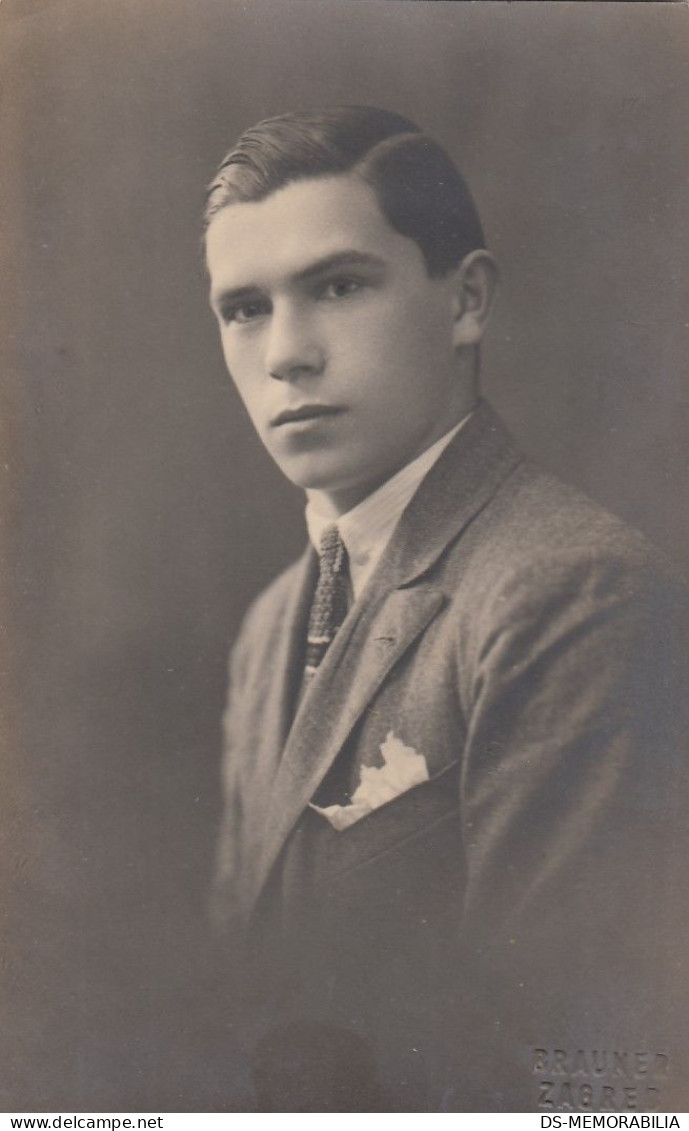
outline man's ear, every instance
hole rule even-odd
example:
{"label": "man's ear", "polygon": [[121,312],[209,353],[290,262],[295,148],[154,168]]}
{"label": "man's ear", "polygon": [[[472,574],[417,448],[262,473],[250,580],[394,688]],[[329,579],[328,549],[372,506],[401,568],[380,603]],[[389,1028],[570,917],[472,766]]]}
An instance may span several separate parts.
{"label": "man's ear", "polygon": [[455,348],[478,345],[483,337],[490,315],[497,288],[499,275],[496,262],[490,253],[482,248],[468,254],[462,261],[454,274],[455,319],[453,333],[453,341]]}

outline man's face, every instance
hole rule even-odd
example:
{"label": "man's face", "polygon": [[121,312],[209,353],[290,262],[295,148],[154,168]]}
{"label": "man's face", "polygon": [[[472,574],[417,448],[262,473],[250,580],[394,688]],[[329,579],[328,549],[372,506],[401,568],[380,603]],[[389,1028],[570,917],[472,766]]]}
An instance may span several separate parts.
{"label": "man's face", "polygon": [[261,440],[286,476],[300,487],[323,491],[338,512],[349,509],[448,430],[466,408],[466,392],[458,378],[453,339],[455,304],[452,277],[430,279],[418,244],[396,232],[384,218],[372,189],[353,174],[294,182],[259,202],[230,205],[215,215],[207,231],[207,260],[211,283],[211,304],[219,320],[225,362]]}

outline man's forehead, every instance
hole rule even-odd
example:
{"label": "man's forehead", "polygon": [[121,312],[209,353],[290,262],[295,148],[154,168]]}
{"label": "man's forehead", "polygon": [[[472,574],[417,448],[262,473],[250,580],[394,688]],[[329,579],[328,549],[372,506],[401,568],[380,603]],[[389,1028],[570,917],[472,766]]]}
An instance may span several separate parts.
{"label": "man's forehead", "polygon": [[380,257],[390,254],[399,240],[407,241],[392,229],[383,215],[373,190],[359,178],[349,173],[295,182],[276,191],[261,201],[229,205],[217,213],[210,223],[206,236],[207,263],[214,289],[250,285],[297,274],[311,263],[345,252],[361,251],[362,256],[375,250]]}

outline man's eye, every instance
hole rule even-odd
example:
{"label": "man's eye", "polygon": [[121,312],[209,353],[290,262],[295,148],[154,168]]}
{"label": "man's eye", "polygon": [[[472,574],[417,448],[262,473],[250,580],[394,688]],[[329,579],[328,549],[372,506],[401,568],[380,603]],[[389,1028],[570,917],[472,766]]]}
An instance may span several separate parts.
{"label": "man's eye", "polygon": [[258,301],[253,302],[247,302],[231,306],[222,311],[223,320],[227,323],[232,323],[245,324],[253,321],[265,314],[267,310],[266,304]]}
{"label": "man's eye", "polygon": [[341,299],[346,298],[360,290],[362,285],[358,280],[347,278],[342,278],[331,281],[324,286],[322,293],[323,297],[327,299]]}

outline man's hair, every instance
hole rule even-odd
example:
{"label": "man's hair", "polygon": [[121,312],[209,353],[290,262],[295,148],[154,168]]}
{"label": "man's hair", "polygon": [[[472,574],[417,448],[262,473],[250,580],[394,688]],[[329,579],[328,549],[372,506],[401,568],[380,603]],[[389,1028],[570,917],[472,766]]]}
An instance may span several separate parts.
{"label": "man's hair", "polygon": [[235,203],[259,202],[277,190],[296,181],[354,172],[374,190],[383,215],[397,232],[414,240],[421,250],[430,276],[442,276],[458,265],[469,252],[486,246],[479,216],[466,183],[444,149],[409,120],[396,113],[368,106],[345,105],[317,110],[290,113],[262,121],[245,132],[223,160],[208,190],[204,220],[206,229],[217,212]]}

